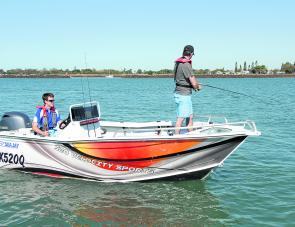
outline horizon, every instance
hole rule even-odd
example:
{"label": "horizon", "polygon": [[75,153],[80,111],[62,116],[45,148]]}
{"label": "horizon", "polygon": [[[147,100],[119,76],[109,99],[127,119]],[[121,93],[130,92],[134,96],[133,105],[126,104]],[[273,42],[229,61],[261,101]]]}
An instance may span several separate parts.
{"label": "horizon", "polygon": [[[146,69],[129,69],[125,67],[123,69],[119,69],[109,68],[110,69],[104,68],[89,68],[91,67],[85,68],[76,68],[76,67],[72,69],[66,68],[59,68],[55,67],[49,68],[23,68],[17,67],[19,68],[12,68],[8,69],[0,68],[0,73],[2,69],[3,70],[6,72],[10,71],[11,70],[34,70],[41,71],[60,70],[64,71],[69,70],[69,71],[80,70],[85,70],[90,69],[88,70],[107,71],[128,71],[133,70],[131,71],[136,71],[140,70],[144,72],[145,71],[154,71],[169,70],[173,70],[172,68],[168,69],[169,68],[154,69],[156,70]],[[263,63],[261,64],[257,62],[252,61],[251,64],[245,61],[243,63],[236,62],[239,69],[244,67],[244,63],[246,63],[247,70],[249,70],[251,65],[257,63],[257,65],[262,66],[266,66],[267,70],[281,70],[281,67],[277,68],[270,68],[268,67],[264,64]],[[214,68],[214,67],[210,69],[206,68],[194,68],[193,66],[193,70],[206,70],[213,71],[218,70],[231,71],[235,71],[235,69],[232,69],[224,67],[218,68]],[[295,66],[295,60],[294,63],[286,61],[281,63],[281,66],[286,63],[290,63],[290,64]]]}
{"label": "horizon", "polygon": [[71,69],[81,69],[85,68],[123,70],[123,68],[135,70],[151,70],[172,69],[174,60],[180,56],[185,45],[190,44],[195,47],[196,53],[193,59],[193,69],[222,69],[233,70],[237,61],[242,67],[245,60],[249,64],[256,61],[270,69],[280,69],[283,62],[295,63],[295,32],[293,28],[295,2],[288,0],[278,1],[272,0],[268,1],[262,0],[258,2],[251,0],[238,2],[231,0],[222,1],[214,0],[204,2],[189,0],[181,8],[178,1],[161,1],[137,2],[133,0],[127,0],[123,2],[110,2],[89,0],[72,2],[67,0],[61,2],[56,0],[37,2],[32,0],[22,1],[0,1],[0,23],[3,33],[0,37],[0,68],[6,71],[10,69]]}
{"label": "horizon", "polygon": [[[128,71],[132,70],[133,72],[131,73],[139,73],[135,71],[141,70],[143,72],[142,73],[150,71],[154,71],[155,72],[163,70],[173,70],[172,68],[168,69],[168,68],[157,69],[153,70],[149,69],[130,69],[125,67],[122,69],[118,69],[108,68],[110,69],[102,68],[89,68],[91,67],[85,68],[76,68],[72,69],[66,68],[58,68],[54,67],[52,68],[16,68],[6,69],[0,68],[0,73],[2,69],[3,70],[7,73],[8,71],[15,70],[20,70],[24,71],[29,70],[43,71],[60,70],[65,71],[69,70],[69,72],[77,70],[82,70],[80,71],[87,70],[106,71],[116,71],[120,72],[124,71]],[[234,66],[233,69],[223,67],[219,68],[214,68],[210,69],[206,68],[194,68],[193,66],[193,70],[197,71],[200,70],[208,70],[212,72],[213,71],[219,70],[230,71],[235,71]],[[270,68],[266,66],[266,67],[268,71],[276,70],[280,71],[281,69],[281,67],[277,68]],[[239,64],[238,62],[238,70],[241,66],[242,69],[244,67],[244,63],[242,64],[243,63]],[[247,63],[247,67],[246,71],[252,69],[250,68],[250,64]],[[282,64],[286,63],[290,63],[291,65],[295,66],[295,61],[294,63],[290,62],[283,62]],[[265,66],[264,64],[258,64],[258,66]],[[253,63],[255,62],[251,62],[251,64]],[[241,71],[245,71],[244,69]]]}

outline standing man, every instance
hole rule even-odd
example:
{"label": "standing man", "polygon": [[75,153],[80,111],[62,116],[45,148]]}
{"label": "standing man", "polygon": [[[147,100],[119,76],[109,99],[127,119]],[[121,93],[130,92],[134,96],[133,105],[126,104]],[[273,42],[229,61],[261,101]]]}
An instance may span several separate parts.
{"label": "standing man", "polygon": [[[191,97],[192,93],[192,89],[199,91],[201,88],[201,86],[193,75],[192,65],[192,61],[191,59],[194,54],[194,49],[192,45],[188,45],[184,47],[182,56],[175,61],[174,75],[175,75],[174,79],[176,86],[174,93],[175,102],[177,106],[177,116],[176,123],[175,127],[176,127],[175,133],[178,135],[180,131],[179,127],[181,127],[184,119],[186,119],[186,123],[187,127],[193,127],[193,111]],[[189,131],[193,131],[190,128]]]}
{"label": "standing man", "polygon": [[44,105],[42,106],[37,106],[37,110],[33,119],[32,128],[33,131],[38,134],[44,136],[48,136],[49,134],[49,130],[50,130],[56,127],[57,125],[61,120],[60,116],[57,110],[55,109],[54,104],[54,94],[50,93],[44,93],[42,96],[43,101]]}

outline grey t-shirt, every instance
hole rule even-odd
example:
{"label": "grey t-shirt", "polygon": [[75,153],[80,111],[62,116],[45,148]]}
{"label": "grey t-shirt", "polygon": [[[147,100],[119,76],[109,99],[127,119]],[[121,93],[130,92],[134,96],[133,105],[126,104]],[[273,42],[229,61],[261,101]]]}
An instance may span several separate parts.
{"label": "grey t-shirt", "polygon": [[[175,93],[182,95],[191,95],[192,93],[192,88],[190,87],[191,85],[189,78],[190,77],[191,77],[193,73],[192,66],[190,63],[175,63],[174,73],[177,67],[177,71],[175,76],[175,80],[176,84]],[[178,86],[180,85],[185,85],[183,86]],[[178,68],[177,65],[178,64]]]}

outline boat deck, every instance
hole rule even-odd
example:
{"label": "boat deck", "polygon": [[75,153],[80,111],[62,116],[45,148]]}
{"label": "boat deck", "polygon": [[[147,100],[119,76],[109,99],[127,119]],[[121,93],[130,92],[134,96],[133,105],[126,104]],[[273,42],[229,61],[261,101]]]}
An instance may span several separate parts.
{"label": "boat deck", "polygon": [[[11,137],[19,137],[31,139],[36,139],[60,141],[83,140],[109,140],[152,139],[193,138],[198,138],[222,136],[245,135],[247,136],[252,135],[260,135],[260,132],[256,128],[255,123],[252,121],[235,122],[231,123],[227,122],[223,123],[201,122],[194,122],[193,127],[180,127],[180,134],[175,134],[175,128],[170,121],[154,122],[145,122],[141,123],[131,122],[117,122],[101,121],[99,131],[99,133],[86,134],[78,137],[69,133],[68,134],[59,129],[48,137],[43,137],[39,135],[35,135],[31,128],[26,128],[10,131],[0,131],[0,136]],[[90,124],[89,131],[93,131]]]}

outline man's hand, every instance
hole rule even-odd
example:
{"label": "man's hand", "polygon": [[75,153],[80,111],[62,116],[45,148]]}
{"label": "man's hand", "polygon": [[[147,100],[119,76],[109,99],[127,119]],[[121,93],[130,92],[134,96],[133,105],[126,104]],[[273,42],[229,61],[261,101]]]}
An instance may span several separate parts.
{"label": "man's hand", "polygon": [[201,86],[198,82],[194,76],[190,76],[189,79],[192,86],[195,90],[196,91],[197,91],[201,90]]}
{"label": "man's hand", "polygon": [[49,132],[47,131],[43,131],[38,128],[38,124],[35,122],[33,122],[32,125],[32,130],[36,133],[40,135],[45,137],[49,135]]}
{"label": "man's hand", "polygon": [[47,131],[42,131],[41,135],[45,137],[47,137],[49,134],[49,132]]}
{"label": "man's hand", "polygon": [[200,91],[202,88],[203,87],[199,84],[198,84],[196,89],[194,90],[196,91]]}

